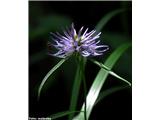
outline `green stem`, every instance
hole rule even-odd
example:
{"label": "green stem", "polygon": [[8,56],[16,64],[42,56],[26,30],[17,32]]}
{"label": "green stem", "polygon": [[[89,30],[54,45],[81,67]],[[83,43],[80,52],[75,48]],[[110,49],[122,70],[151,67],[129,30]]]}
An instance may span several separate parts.
{"label": "green stem", "polygon": [[[75,78],[75,82],[74,80],[72,91],[70,105],[69,110],[72,111],[76,111],[77,104],[78,100],[79,92],[81,84],[82,79],[86,77],[82,76],[84,75],[84,69],[83,71],[86,61],[85,63],[85,58],[84,60],[81,56],[77,55],[76,57],[77,63],[77,68]],[[75,113],[71,114],[70,114],[68,119],[71,120],[73,118],[74,114]],[[83,113],[86,114],[86,112]],[[84,85],[84,80],[83,83]]]}
{"label": "green stem", "polygon": [[82,75],[81,73],[82,76],[84,89],[84,105],[85,103],[84,110],[84,116],[85,120],[87,120],[86,108],[87,106],[86,100],[87,92],[87,88],[85,76],[85,65],[86,61],[85,63],[85,58],[80,57],[83,59],[80,61],[81,65],[81,69]]}
{"label": "green stem", "polygon": [[[81,78],[79,73],[80,69],[80,65],[78,65],[77,68],[75,78],[73,85],[72,91],[70,104],[69,111],[76,111],[77,104],[79,93],[79,91],[81,83]],[[69,120],[71,120],[73,118],[74,114],[75,113],[69,115]]]}

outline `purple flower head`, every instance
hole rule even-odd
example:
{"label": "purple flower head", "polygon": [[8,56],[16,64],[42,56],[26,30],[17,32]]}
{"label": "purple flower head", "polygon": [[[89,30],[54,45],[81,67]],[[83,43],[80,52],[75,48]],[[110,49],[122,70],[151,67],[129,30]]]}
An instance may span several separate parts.
{"label": "purple flower head", "polygon": [[83,56],[83,57],[96,56],[102,55],[103,53],[109,49],[110,48],[106,45],[98,45],[100,41],[99,38],[101,33],[100,31],[97,35],[96,32],[96,30],[91,30],[93,31],[88,32],[88,27],[82,34],[83,28],[82,26],[78,33],[76,31],[73,24],[72,24],[70,29],[66,29],[68,30],[64,31],[64,35],[62,35],[58,33],[50,33],[53,35],[52,42],[54,42],[56,42],[52,44],[52,43],[50,45],[55,47],[58,51],[57,53],[50,55],[55,56],[61,58],[65,58],[71,55],[76,52]]}

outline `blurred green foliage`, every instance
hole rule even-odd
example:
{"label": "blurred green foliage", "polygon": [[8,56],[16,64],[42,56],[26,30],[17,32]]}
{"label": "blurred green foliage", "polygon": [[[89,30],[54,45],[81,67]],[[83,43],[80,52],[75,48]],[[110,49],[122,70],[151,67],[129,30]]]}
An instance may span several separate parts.
{"label": "blurred green foliage", "polygon": [[65,16],[58,15],[52,14],[54,15],[45,16],[38,20],[37,27],[34,27],[34,28],[31,26],[30,25],[29,38],[31,41],[37,38],[37,37],[41,37],[47,35],[48,35],[48,33],[52,31],[52,32],[60,30],[61,27],[61,29],[65,26],[69,26],[71,23],[71,19],[69,17]]}

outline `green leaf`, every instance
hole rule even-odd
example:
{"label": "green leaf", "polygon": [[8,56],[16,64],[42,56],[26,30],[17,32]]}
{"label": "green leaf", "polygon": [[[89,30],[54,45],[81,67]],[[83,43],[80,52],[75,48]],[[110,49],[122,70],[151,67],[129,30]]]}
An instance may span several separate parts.
{"label": "green leaf", "polygon": [[110,68],[104,65],[104,64],[92,59],[90,59],[91,61],[100,67],[108,71],[109,73],[110,74],[115,77],[125,82],[130,86],[131,86],[131,83],[118,75],[114,72],[113,71],[112,72]]}
{"label": "green leaf", "polygon": [[39,38],[40,36],[40,38],[45,36],[48,37],[49,33],[49,32],[53,31],[52,32],[59,30],[63,29],[62,28],[62,27],[70,25],[72,20],[70,18],[66,16],[53,14],[54,15],[47,15],[49,16],[45,15],[43,18],[42,16],[40,20],[39,18],[37,22],[37,27],[34,27],[30,26],[29,34],[30,42],[31,42],[35,40],[40,40],[35,38]]}
{"label": "green leaf", "polygon": [[98,23],[96,26],[96,30],[97,32],[101,31],[103,27],[104,27],[107,22],[108,24],[108,22],[111,18],[124,11],[126,10],[124,9],[119,9],[117,10],[116,10],[106,14]]}
{"label": "green leaf", "polygon": [[64,112],[59,112],[48,117],[52,119],[57,119],[58,118],[63,117],[70,114],[75,113],[84,112],[82,111],[62,111]]}
{"label": "green leaf", "polygon": [[45,83],[52,73],[56,71],[66,60],[67,59],[63,59],[55,65],[46,75],[43,79],[39,87],[38,92],[38,99],[39,99],[42,89]]}
{"label": "green leaf", "polygon": [[112,71],[109,71],[109,75],[110,74],[115,77],[125,82],[130,86],[131,86],[131,83],[125,79],[118,75]]}
{"label": "green leaf", "polygon": [[[99,95],[101,89],[105,81],[109,74],[109,71],[107,71],[102,68],[101,68],[96,77],[91,87],[87,96],[87,109],[86,107],[87,113],[87,119],[89,119],[89,117],[93,108],[94,105]],[[122,45],[115,50],[108,58],[105,62],[104,65],[109,67],[111,70],[115,64],[123,53],[131,46],[131,43],[126,43]],[[80,113],[81,114],[79,114],[72,120],[84,120],[84,115]],[[81,111],[84,111],[84,103],[81,109]]]}

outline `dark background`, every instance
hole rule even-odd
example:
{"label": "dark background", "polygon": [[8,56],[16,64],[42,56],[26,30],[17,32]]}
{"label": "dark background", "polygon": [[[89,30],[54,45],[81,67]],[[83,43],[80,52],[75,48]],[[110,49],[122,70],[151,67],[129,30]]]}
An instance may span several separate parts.
{"label": "dark background", "polygon": [[[122,1],[105,2],[99,1],[101,2],[75,2],[71,1],[63,2],[50,1],[43,2],[29,1],[29,117],[46,117],[54,113],[63,111],[68,110],[70,102],[71,90],[74,78],[76,67],[74,58],[72,58],[60,67],[55,74],[50,77],[48,81],[44,86],[49,86],[43,89],[41,97],[39,101],[37,101],[37,93],[38,87],[46,74],[60,59],[47,55],[47,41],[50,40],[49,32],[54,32],[56,31],[61,32],[66,26],[70,26],[72,22],[75,24],[76,29],[79,29],[83,25],[87,28],[93,29],[101,18],[106,14],[114,10],[121,8],[126,8],[127,10],[111,19],[108,23],[103,29],[101,38],[102,43],[108,44],[111,47],[108,53],[96,59],[103,62],[117,47],[127,41],[131,41],[132,37],[132,5],[131,1],[126,2]],[[132,120],[132,95],[131,88],[127,88],[108,96],[95,106],[91,114],[90,120],[103,120],[107,119],[114,120],[120,119],[127,120]],[[130,48],[118,61],[113,69],[115,72],[119,74],[126,79],[131,81],[132,77],[132,52]],[[99,69],[98,67],[91,63],[87,61],[86,72],[87,88],[89,89]],[[126,84],[111,76],[109,76],[104,85],[102,91],[110,88],[114,86],[122,85],[126,85]],[[81,88],[77,109],[79,110],[83,102],[83,88]],[[65,117],[58,120],[67,120]]]}

